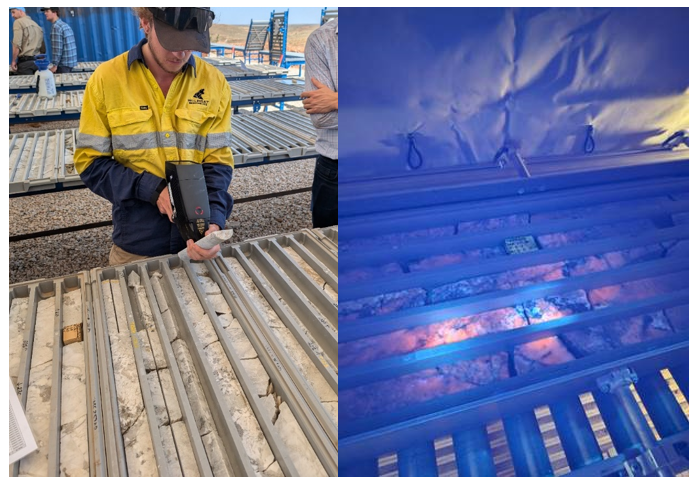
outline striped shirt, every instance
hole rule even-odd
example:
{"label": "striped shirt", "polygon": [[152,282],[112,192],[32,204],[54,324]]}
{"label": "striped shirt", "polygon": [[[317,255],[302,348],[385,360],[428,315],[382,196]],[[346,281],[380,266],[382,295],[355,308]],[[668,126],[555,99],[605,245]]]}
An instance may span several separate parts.
{"label": "striped shirt", "polygon": [[[335,92],[338,92],[338,18],[325,24],[311,34],[308,39],[305,50],[306,67],[305,80],[305,91],[317,90],[310,80],[314,78]],[[338,110],[323,114],[311,114],[311,120],[317,131],[316,150],[320,154],[331,159],[338,159]]]}
{"label": "striped shirt", "polygon": [[70,26],[58,18],[53,25],[51,33],[52,55],[52,63],[57,66],[71,67],[75,67],[77,63],[77,56],[76,45],[73,31]]}

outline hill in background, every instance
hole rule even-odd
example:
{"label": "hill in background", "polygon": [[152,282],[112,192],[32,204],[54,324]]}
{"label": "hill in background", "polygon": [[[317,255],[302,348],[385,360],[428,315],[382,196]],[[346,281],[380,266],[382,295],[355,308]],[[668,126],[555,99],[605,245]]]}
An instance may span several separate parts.
{"label": "hill in background", "polygon": [[[211,42],[229,45],[240,46],[245,46],[249,25],[237,25],[213,24],[210,31]],[[287,47],[287,51],[303,53],[307,38],[310,34],[320,26],[316,24],[310,25],[300,24],[294,25],[290,24],[288,28]]]}

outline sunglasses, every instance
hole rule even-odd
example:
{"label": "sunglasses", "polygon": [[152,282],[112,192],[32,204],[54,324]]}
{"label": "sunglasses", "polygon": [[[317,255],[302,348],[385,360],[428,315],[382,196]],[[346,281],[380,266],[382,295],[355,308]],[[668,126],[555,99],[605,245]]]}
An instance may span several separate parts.
{"label": "sunglasses", "polygon": [[159,7],[150,9],[155,19],[162,21],[168,25],[180,30],[192,29],[196,29],[199,33],[203,33],[209,30],[216,15],[210,10],[201,8],[189,7],[169,7],[165,8]]}

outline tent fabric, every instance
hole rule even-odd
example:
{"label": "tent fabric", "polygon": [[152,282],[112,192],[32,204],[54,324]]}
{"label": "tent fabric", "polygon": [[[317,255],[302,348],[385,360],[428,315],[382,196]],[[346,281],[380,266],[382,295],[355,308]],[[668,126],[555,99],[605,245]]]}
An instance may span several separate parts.
{"label": "tent fabric", "polygon": [[340,179],[346,181],[372,177],[401,175],[492,162],[502,149],[515,149],[525,158],[576,155],[642,150],[657,147],[675,132],[688,129],[688,13],[686,8],[557,8],[541,9],[519,8],[456,9],[430,8],[347,9],[342,13],[343,31],[341,58],[347,61],[348,69],[343,69],[342,112]]}

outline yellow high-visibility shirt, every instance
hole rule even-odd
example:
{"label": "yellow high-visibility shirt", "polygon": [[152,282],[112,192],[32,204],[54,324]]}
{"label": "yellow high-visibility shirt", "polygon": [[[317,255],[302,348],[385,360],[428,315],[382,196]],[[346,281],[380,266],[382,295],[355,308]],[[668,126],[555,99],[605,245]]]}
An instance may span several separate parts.
{"label": "yellow high-visibility shirt", "polygon": [[120,163],[138,173],[145,171],[164,179],[165,160],[184,160],[233,166],[231,148],[231,89],[222,73],[216,68],[198,59],[174,78],[166,98],[149,69],[140,60],[129,58],[129,51],[99,66],[88,81],[84,95],[77,146],[74,161],[77,172],[82,173],[97,157],[112,156]]}

